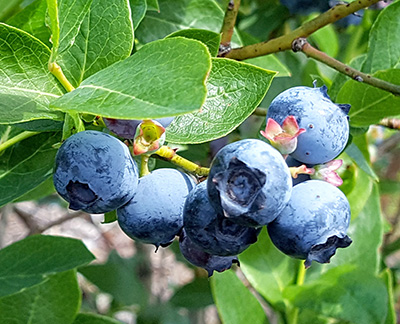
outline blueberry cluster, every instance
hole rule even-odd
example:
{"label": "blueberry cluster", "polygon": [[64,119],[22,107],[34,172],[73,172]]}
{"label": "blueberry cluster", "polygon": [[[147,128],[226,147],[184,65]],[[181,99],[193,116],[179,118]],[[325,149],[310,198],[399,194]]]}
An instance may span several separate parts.
{"label": "blueberry cluster", "polygon": [[[306,163],[308,167],[331,161],[345,148],[349,134],[348,115],[349,105],[335,105],[327,95],[326,88],[295,87],[283,92],[274,99],[268,111],[265,135],[271,143],[257,139],[246,139],[225,145],[216,154],[211,164],[207,180],[196,184],[193,177],[175,169],[164,168],[155,170],[139,178],[137,166],[125,144],[111,135],[97,131],[83,131],[68,138],[62,145],[57,153],[54,174],[55,188],[63,198],[69,202],[71,209],[82,210],[91,213],[105,213],[116,210],[119,226],[128,236],[137,241],[164,247],[169,245],[178,235],[180,249],[184,257],[191,263],[207,270],[210,276],[215,271],[223,271],[238,263],[238,255],[256,241],[262,227],[266,225],[272,241],[280,251],[292,257],[305,260],[305,267],[310,266],[312,261],[327,263],[337,249],[349,246],[352,240],[346,235],[350,220],[350,207],[346,197],[337,187],[325,181],[304,179],[301,183],[293,186],[290,165]],[[107,121],[111,127],[120,121]]]}

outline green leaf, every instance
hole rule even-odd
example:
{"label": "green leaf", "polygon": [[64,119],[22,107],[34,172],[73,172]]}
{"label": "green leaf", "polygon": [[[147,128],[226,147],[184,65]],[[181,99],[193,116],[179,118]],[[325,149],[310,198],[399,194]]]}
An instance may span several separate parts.
{"label": "green leaf", "polygon": [[[336,267],[337,265],[350,264],[357,265],[364,273],[377,274],[379,269],[380,259],[379,249],[382,243],[383,229],[383,221],[380,206],[380,198],[378,189],[375,183],[372,187],[372,192],[368,195],[369,187],[371,180],[364,172],[363,177],[370,180],[368,185],[362,184],[356,185],[355,189],[347,196],[350,203],[352,214],[352,219],[347,234],[353,241],[351,245],[344,249],[338,249],[335,256],[331,259],[331,263],[326,268]],[[354,215],[354,207],[359,209],[358,202],[365,203],[358,215]],[[360,192],[366,191],[367,196],[362,197]],[[364,185],[364,188],[360,188],[359,185]]]}
{"label": "green leaf", "polygon": [[245,286],[232,270],[228,270],[221,273],[215,273],[211,278],[211,287],[215,302],[220,316],[223,323],[230,324],[242,324],[246,323],[259,324],[264,324],[269,323],[259,302]]}
{"label": "green leaf", "polygon": [[12,201],[33,189],[49,178],[52,172],[54,161],[57,150],[52,146],[60,141],[60,133],[41,133],[24,140],[7,149],[0,157],[0,206]]}
{"label": "green leaf", "polygon": [[12,202],[20,202],[24,201],[37,200],[45,197],[51,195],[49,194],[55,193],[55,190],[52,177],[49,177],[49,178],[36,187],[25,194],[21,196]]}
{"label": "green leaf", "polygon": [[64,51],[59,51],[55,60],[61,67],[66,77],[71,83],[76,88],[82,81],[95,73],[114,63],[122,60],[130,56],[133,44],[133,24],[131,18],[131,14],[127,0],[97,0],[92,2],[88,12],[78,27],[77,33],[71,40],[67,38],[63,41],[71,43]]}
{"label": "green leaf", "polygon": [[388,310],[386,319],[385,324],[396,324],[397,322],[397,318],[395,306],[394,295],[394,291],[393,287],[394,285],[393,278],[393,274],[389,268],[386,268],[381,272],[379,276],[383,281],[385,283],[388,294],[388,302],[387,304]]}
{"label": "green leaf", "polygon": [[[75,269],[50,276],[42,284],[34,286],[12,295],[0,298],[0,323],[24,324],[28,323],[33,324],[53,323],[62,324],[68,324],[72,323],[80,306],[81,300],[81,293],[78,284]],[[51,255],[47,255],[47,260]]]}
{"label": "green leaf", "polygon": [[79,32],[80,27],[85,17],[88,13],[93,0],[47,0],[48,13],[51,32],[52,36],[51,36],[53,47],[52,46],[51,62],[55,62],[58,58],[58,54],[63,52],[69,48],[73,43]]}
{"label": "green leaf", "polygon": [[182,144],[187,143],[200,143],[219,138],[229,133],[240,125],[246,118],[250,116],[255,109],[263,99],[275,75],[275,72],[265,70],[246,63],[234,61],[229,59],[219,58],[212,58],[212,69],[207,82],[208,95],[205,103],[201,109],[201,111],[177,117],[167,129],[166,136],[166,140],[169,142]]}
{"label": "green leaf", "polygon": [[[350,121],[353,126],[365,126],[379,122],[382,118],[387,117],[395,116],[400,114],[400,97],[392,94],[388,92],[363,83],[352,80],[348,80],[344,85],[339,92],[337,98],[337,102],[346,103],[351,104],[351,108],[349,113]],[[400,84],[400,69],[390,69],[385,71],[380,71],[374,74],[374,77],[396,84]]]}
{"label": "green leaf", "polygon": [[3,21],[15,13],[13,12],[19,9],[19,6],[22,1],[23,0],[12,0],[8,1],[0,1],[0,21]]}
{"label": "green leaf", "polygon": [[400,14],[400,3],[396,2],[382,10],[372,27],[370,32],[367,58],[362,67],[362,71],[368,73],[373,73],[381,70],[385,70],[398,67],[400,66],[400,22],[399,18]]}
{"label": "green leaf", "polygon": [[[219,33],[221,28],[224,16],[224,12],[215,1],[211,0],[159,0],[159,10],[147,13],[136,32],[136,36],[140,42],[144,44],[164,37],[176,31],[184,29],[193,28],[204,29]],[[242,44],[235,32],[232,39],[235,47]]]}
{"label": "green leaf", "polygon": [[147,10],[152,11],[157,11],[161,10],[159,8],[158,0],[146,0],[147,4]]}
{"label": "green leaf", "polygon": [[300,286],[292,286],[287,288],[284,293],[287,298],[296,306],[302,309],[312,310],[317,314],[321,314],[333,318],[356,324],[360,323],[367,324],[375,324],[384,323],[387,311],[387,292],[385,286],[381,280],[367,272],[363,271],[364,268],[356,269],[352,266],[348,265],[346,266],[338,267],[327,272],[314,282]]}
{"label": "green leaf", "polygon": [[102,223],[106,224],[107,223],[111,223],[115,221],[117,221],[117,215],[116,210],[115,210],[108,212],[104,214],[104,221]]}
{"label": "green leaf", "polygon": [[23,30],[34,36],[40,40],[49,47],[51,45],[50,40],[51,33],[46,25],[46,19],[47,5],[46,0],[36,0],[14,16],[7,20],[7,24],[8,24]]}
{"label": "green leaf", "polygon": [[123,305],[129,305],[138,304],[143,305],[147,303],[147,293],[139,279],[137,274],[139,269],[140,264],[138,258],[124,259],[119,256],[115,251],[112,251],[106,264],[89,265],[78,269],[85,277],[103,291],[112,295],[117,302]]}
{"label": "green leaf", "polygon": [[346,149],[345,151],[356,164],[367,174],[375,181],[376,181],[380,180],[370,165],[367,161],[362,153],[355,143],[351,143]]}
{"label": "green leaf", "polygon": [[324,52],[328,55],[332,57],[337,57],[339,50],[339,41],[338,36],[334,27],[332,24],[330,24],[318,30],[310,36],[311,40],[315,43],[320,50]]}
{"label": "green leaf", "polygon": [[121,322],[115,320],[109,317],[97,315],[98,314],[87,314],[81,313],[76,316],[75,321],[71,324],[121,324]]}
{"label": "green leaf", "polygon": [[39,283],[46,279],[46,275],[58,272],[66,271],[88,263],[94,259],[94,256],[90,253],[82,242],[76,239],[54,236],[34,235],[17,242],[0,250],[0,296],[4,296],[16,293],[24,288],[30,287]]}
{"label": "green leaf", "polygon": [[207,278],[195,278],[193,281],[176,291],[174,295],[171,297],[170,302],[173,306],[178,307],[182,307],[190,309],[196,309],[203,308],[212,304],[213,304],[213,300],[210,288],[209,281]]}
{"label": "green leaf", "polygon": [[50,132],[61,131],[63,128],[63,123],[64,122],[47,119],[41,119],[39,120],[35,120],[21,123],[13,124],[12,124],[15,128],[19,128],[23,130],[37,132]]}
{"label": "green leaf", "polygon": [[[336,98],[342,86],[351,78],[346,75],[338,72],[334,78],[331,86],[329,89],[329,94],[331,98],[334,102],[336,102]],[[354,58],[348,65],[356,69],[356,70],[360,70],[362,65],[366,58],[366,54],[364,54]]]}
{"label": "green leaf", "polygon": [[145,0],[129,0],[132,15],[131,13],[134,29],[136,29],[139,25],[140,23],[143,19],[146,13],[147,9],[147,1]]}
{"label": "green leaf", "polygon": [[298,266],[298,261],[285,255],[276,248],[271,241],[265,228],[260,234],[256,243],[251,246],[239,255],[240,266],[247,279],[256,290],[270,303],[276,308],[285,309],[282,292],[285,288],[294,281]]}
{"label": "green leaf", "polygon": [[271,55],[262,56],[245,60],[244,62],[255,65],[262,68],[269,70],[278,72],[279,73],[275,76],[278,77],[282,77],[291,76],[291,72],[289,70],[274,54],[269,54]]}
{"label": "green leaf", "polygon": [[196,29],[192,28],[190,29],[186,29],[177,31],[167,36],[167,37],[175,37],[179,36],[191,39],[195,39],[200,41],[205,44],[210,52],[211,56],[215,57],[218,54],[221,37],[221,34],[207,30],[201,29]]}
{"label": "green leaf", "polygon": [[63,91],[58,82],[48,71],[48,63],[50,52],[48,48],[38,40],[22,30],[0,23],[0,123],[15,123],[39,119],[53,119],[62,120],[62,114],[48,109],[49,103],[63,94]]}
{"label": "green leaf", "polygon": [[205,80],[211,67],[210,56],[206,47],[198,41],[182,38],[170,38],[150,43],[144,46],[137,52],[128,58],[105,69],[88,78],[75,90],[52,102],[52,107],[68,112],[73,111],[92,114],[112,118],[134,119],[157,118],[182,114],[200,109],[206,97],[206,89]]}

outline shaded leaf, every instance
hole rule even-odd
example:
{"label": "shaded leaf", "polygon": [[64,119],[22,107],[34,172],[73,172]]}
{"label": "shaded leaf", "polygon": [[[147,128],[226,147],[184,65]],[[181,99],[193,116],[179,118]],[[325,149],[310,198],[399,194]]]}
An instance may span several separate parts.
{"label": "shaded leaf", "polygon": [[201,29],[196,29],[193,28],[189,29],[185,29],[177,31],[167,36],[167,37],[175,37],[179,36],[191,39],[195,39],[200,41],[205,44],[210,52],[211,56],[217,56],[220,42],[221,38],[221,34],[207,30]]}
{"label": "shaded leaf", "polygon": [[88,263],[95,258],[87,249],[81,241],[74,239],[61,237],[40,235],[34,235],[17,242],[0,250],[0,296],[4,296],[13,294],[24,288],[32,286],[41,282],[45,279],[48,274],[69,270]]}
{"label": "shaded leaf", "polygon": [[396,324],[397,322],[397,318],[395,306],[393,286],[394,286],[393,278],[393,274],[389,268],[385,268],[380,274],[380,277],[383,281],[385,283],[388,294],[388,302],[387,304],[388,310],[386,319],[385,324]]}
{"label": "shaded leaf", "polygon": [[295,277],[297,270],[299,261],[285,255],[274,246],[269,237],[266,229],[263,230],[258,237],[258,241],[239,255],[241,269],[253,287],[270,303],[276,308],[285,309],[282,292],[286,287],[294,282]]}
{"label": "shaded leaf", "polygon": [[182,144],[187,143],[200,143],[219,138],[229,133],[241,124],[246,118],[250,116],[255,109],[263,99],[275,75],[275,72],[265,70],[246,63],[231,60],[222,58],[212,58],[212,69],[207,84],[208,95],[205,103],[199,112],[192,113],[177,117],[167,129],[166,140],[170,142]]}
{"label": "shaded leaf", "polygon": [[269,54],[271,55],[262,56],[245,60],[244,62],[246,62],[265,69],[278,72],[279,73],[275,76],[280,77],[291,76],[291,72],[290,71],[274,54]]}
{"label": "shaded leaf", "polygon": [[37,200],[45,197],[51,195],[49,194],[55,193],[55,188],[53,183],[53,179],[50,175],[50,177],[35,188],[26,193],[15,200],[12,202],[20,202],[24,201]]}
{"label": "shaded leaf", "polygon": [[345,151],[356,164],[367,174],[375,181],[376,181],[380,180],[370,165],[367,161],[362,153],[355,143],[351,143],[346,149]]}
{"label": "shaded leaf", "polygon": [[[136,36],[140,42],[144,44],[162,38],[176,31],[184,29],[193,28],[204,29],[219,33],[221,28],[224,16],[224,12],[214,0],[176,0],[172,1],[166,0],[158,0],[159,10],[148,12],[136,32]],[[232,39],[235,47],[242,44],[235,32]]]}
{"label": "shaded leaf", "polygon": [[209,281],[207,278],[195,278],[194,280],[176,291],[174,295],[171,297],[170,302],[173,306],[178,307],[182,307],[186,308],[191,309],[203,308],[209,305],[213,304],[213,300],[210,288]]}
{"label": "shaded leaf", "polygon": [[76,316],[75,321],[71,324],[121,324],[121,322],[115,320],[109,317],[99,315],[95,314],[89,314],[81,313]]}
{"label": "shaded leaf", "polygon": [[57,149],[52,146],[59,142],[61,137],[60,133],[42,133],[33,136],[18,143],[7,149],[0,157],[0,206],[1,206],[21,196],[31,190],[35,188],[47,179],[52,173],[54,161]]}
{"label": "shaded leaf", "polygon": [[228,270],[221,273],[215,273],[211,278],[211,286],[214,299],[216,305],[220,316],[223,323],[232,324],[241,324],[245,323],[260,324],[264,324],[269,323],[259,302],[245,286],[232,270]]}
{"label": "shaded leaf", "polygon": [[383,9],[370,30],[369,41],[367,56],[362,68],[362,71],[368,73],[372,73],[383,70],[399,67],[400,63],[400,22],[399,18],[400,14],[400,3],[397,2],[392,4],[384,9]]}
{"label": "shaded leaf", "polygon": [[[317,46],[321,51],[332,57],[336,57],[339,51],[339,41],[338,36],[334,27],[332,24],[330,24],[320,29],[319,29],[310,36],[311,39]],[[315,16],[312,17],[315,18]]]}
{"label": "shaded leaf", "polygon": [[75,269],[50,276],[41,284],[28,288],[18,293],[8,296],[0,298],[0,322],[3,323],[26,324],[26,323],[35,324],[49,323],[66,324],[72,323],[80,306],[81,300],[81,293],[78,284]]}
{"label": "shaded leaf", "polygon": [[360,270],[356,269],[352,266],[347,265],[335,268],[325,273],[317,280],[311,283],[300,286],[292,286],[287,288],[284,293],[285,297],[289,299],[294,305],[303,309],[313,310],[315,313],[356,324],[360,323],[367,324],[375,324],[384,323],[387,311],[387,292],[385,286],[381,280],[360,268]]}
{"label": "shaded leaf", "polygon": [[147,1],[145,0],[129,0],[131,10],[131,14],[134,28],[135,30],[137,28],[144,17],[146,13],[147,9]]}
{"label": "shaded leaf", "polygon": [[58,82],[48,71],[48,62],[50,54],[49,50],[45,45],[35,38],[23,31],[7,25],[0,23],[0,123],[15,123],[39,119],[53,119],[62,120],[63,115],[58,112],[52,111],[48,109],[49,103],[63,94],[63,91]]}
{"label": "shaded leaf", "polygon": [[[392,95],[391,93],[357,81],[349,80],[344,85],[339,92],[337,98],[337,102],[351,104],[351,108],[349,113],[350,121],[353,126],[365,126],[379,122],[382,118],[387,117],[395,116],[400,114],[400,97]],[[400,69],[390,69],[385,71],[380,71],[374,74],[374,77],[396,84],[400,85]]]}
{"label": "shaded leaf", "polygon": [[178,37],[166,39],[150,43],[128,58],[105,69],[88,78],[75,90],[61,97],[52,103],[51,107],[68,112],[72,111],[97,115],[112,118],[135,119],[156,118],[182,114],[200,109],[206,97],[206,91],[205,80],[211,66],[210,57],[206,46],[198,41]]}
{"label": "shaded leaf", "polygon": [[142,305],[147,303],[147,293],[137,275],[138,271],[139,263],[137,258],[125,259],[121,258],[114,250],[110,255],[107,263],[103,264],[90,265],[79,268],[79,272],[83,274],[86,278],[98,287],[103,291],[112,295],[117,302],[123,305],[129,305],[138,304]]}
{"label": "shaded leaf", "polygon": [[36,0],[14,16],[7,20],[7,24],[14,26],[25,31],[34,36],[40,40],[49,47],[51,45],[50,40],[50,31],[45,22],[46,17],[47,5],[46,0]]}

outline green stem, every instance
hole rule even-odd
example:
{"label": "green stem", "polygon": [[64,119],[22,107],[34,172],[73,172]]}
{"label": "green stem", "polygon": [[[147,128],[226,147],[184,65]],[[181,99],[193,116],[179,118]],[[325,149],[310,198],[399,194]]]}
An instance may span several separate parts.
{"label": "green stem", "polygon": [[291,49],[293,41],[298,38],[303,38],[307,37],[316,31],[327,25],[347,16],[361,9],[372,5],[378,2],[380,0],[358,0],[350,3],[337,5],[313,19],[305,23],[300,27],[285,35],[263,42],[231,50],[226,56],[231,59],[242,60],[254,57],[262,56]]}
{"label": "green stem", "polygon": [[142,154],[141,157],[140,178],[141,177],[147,175],[150,173],[148,166],[149,159],[150,155],[146,154]]}
{"label": "green stem", "polygon": [[209,173],[209,168],[203,167],[200,166],[176,154],[175,150],[174,150],[167,146],[162,146],[159,150],[154,153],[155,154],[165,159],[189,172],[198,176],[207,176]]}
{"label": "green stem", "polygon": [[[304,261],[300,261],[299,264],[296,281],[296,285],[301,286],[304,284],[306,272],[306,268],[304,264]],[[297,324],[298,320],[299,308],[295,307],[293,307],[290,312],[289,314],[290,318],[289,323],[292,324]]]}
{"label": "green stem", "polygon": [[346,75],[357,81],[362,82],[383,90],[390,92],[395,95],[400,95],[400,86],[391,83],[374,77],[368,74],[359,71],[329,56],[325,53],[318,50],[309,44],[305,38],[299,38],[294,41],[292,46],[294,51],[301,51],[309,57],[321,62]]}
{"label": "green stem", "polygon": [[231,41],[234,30],[234,25],[235,27],[236,20],[240,5],[240,0],[230,0],[226,11],[223,23],[221,30],[221,39],[219,52],[219,56],[225,56],[231,49]]}
{"label": "green stem", "polygon": [[69,92],[73,91],[75,89],[65,76],[62,70],[62,69],[57,63],[53,62],[49,62],[49,66],[48,67],[50,72],[58,79],[65,89]]}
{"label": "green stem", "polygon": [[37,132],[25,131],[11,138],[3,143],[0,144],[0,152],[1,152],[19,142],[23,140],[33,136],[37,134],[39,134],[39,132]]}

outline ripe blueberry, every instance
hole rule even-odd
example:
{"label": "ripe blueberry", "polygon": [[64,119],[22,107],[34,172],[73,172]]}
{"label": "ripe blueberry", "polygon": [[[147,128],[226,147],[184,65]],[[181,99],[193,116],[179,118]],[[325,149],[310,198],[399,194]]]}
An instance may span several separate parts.
{"label": "ripe blueberry", "polygon": [[189,193],[195,185],[194,181],[187,175],[175,169],[163,168],[165,169],[158,169],[145,176],[141,177],[134,197],[125,205],[117,209],[117,214],[118,222],[122,230],[130,237],[138,241],[145,243],[154,244],[156,247],[169,245],[180,231],[183,225],[183,219],[182,212],[185,201]]}
{"label": "ripe blueberry", "polygon": [[351,240],[346,234],[350,220],[350,208],[349,203],[345,195],[336,187],[326,182],[318,180],[309,180],[296,185],[293,189],[291,198],[288,204],[277,218],[267,226],[270,237],[275,246],[284,253],[293,257],[306,260],[305,265],[308,268],[313,260],[321,263],[328,263],[330,259],[335,253],[337,248],[343,248],[351,245]]}
{"label": "ripe blueberry", "polygon": [[222,256],[212,255],[204,251],[198,246],[192,242],[192,241],[186,234],[184,228],[180,234],[179,243],[180,250],[185,259],[187,260],[192,264],[199,267],[204,268],[208,272],[208,276],[212,275],[214,271],[222,272],[226,270],[231,268],[232,264],[235,263],[239,264],[237,256]]}
{"label": "ripe blueberry", "polygon": [[260,231],[259,229],[243,226],[232,222],[222,214],[221,208],[215,209],[211,204],[207,193],[206,182],[204,181],[197,185],[190,193],[185,203],[183,214],[184,227],[187,235],[193,242],[206,252],[213,255],[226,256],[233,256],[239,254],[251,244],[255,242]]}
{"label": "ripe blueberry", "polygon": [[266,119],[271,118],[275,120],[278,124],[282,124],[286,117],[292,115],[295,117],[300,128],[304,128],[306,131],[298,136],[297,149],[290,156],[301,162],[309,164],[321,164],[333,160],[345,147],[349,137],[349,133],[348,112],[351,105],[338,105],[332,102],[328,96],[326,87],[314,88],[301,86],[289,89],[279,94],[272,102],[268,110]]}
{"label": "ripe blueberry", "polygon": [[242,225],[258,227],[267,224],[273,220],[286,205],[290,197],[292,182],[289,170],[281,154],[270,145],[262,141],[254,139],[246,139],[224,146],[215,156],[211,164],[209,176],[207,182],[207,188],[211,203],[217,208],[222,208],[225,216],[231,221]]}
{"label": "ripe blueberry", "polygon": [[96,131],[84,131],[73,135],[66,140],[59,149],[56,156],[53,179],[56,190],[70,204],[69,208],[75,210],[82,210],[89,213],[105,213],[113,210],[127,203],[132,197],[136,189],[138,181],[138,172],[136,164],[133,160],[126,145],[110,135]]}

